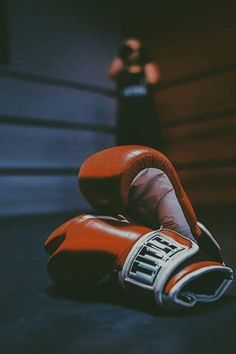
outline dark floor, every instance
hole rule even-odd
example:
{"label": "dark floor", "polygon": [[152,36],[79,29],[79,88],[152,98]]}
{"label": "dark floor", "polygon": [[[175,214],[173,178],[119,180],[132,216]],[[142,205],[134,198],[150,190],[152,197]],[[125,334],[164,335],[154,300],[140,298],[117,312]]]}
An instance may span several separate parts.
{"label": "dark floor", "polygon": [[[225,354],[236,353],[236,287],[234,283],[229,294],[215,304],[201,307],[190,312],[170,314],[164,313],[148,304],[142,304],[137,300],[128,299],[117,289],[104,288],[96,293],[79,295],[71,294],[64,294],[54,287],[46,272],[47,257],[43,248],[43,241],[50,232],[69,216],[49,216],[30,218],[4,220],[2,228],[1,258],[2,264],[0,289],[1,293],[0,334],[0,351],[4,354],[12,353],[23,354],[31,353],[54,354],[66,353],[95,354],[117,353],[142,354],[146,353],[159,354]],[[222,245],[226,261],[236,269],[236,241],[233,212],[228,213],[215,210],[208,211],[200,209],[201,220],[208,225]]]}

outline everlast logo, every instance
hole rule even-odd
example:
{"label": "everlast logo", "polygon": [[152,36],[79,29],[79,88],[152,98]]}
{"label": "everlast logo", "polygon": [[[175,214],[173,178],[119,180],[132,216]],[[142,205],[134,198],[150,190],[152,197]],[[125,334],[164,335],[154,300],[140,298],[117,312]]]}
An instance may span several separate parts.
{"label": "everlast logo", "polygon": [[147,241],[139,251],[132,263],[129,272],[129,277],[135,280],[148,285],[153,285],[155,279],[163,264],[171,258],[175,254],[180,251],[185,249],[181,245],[167,240],[158,233],[157,235]]}

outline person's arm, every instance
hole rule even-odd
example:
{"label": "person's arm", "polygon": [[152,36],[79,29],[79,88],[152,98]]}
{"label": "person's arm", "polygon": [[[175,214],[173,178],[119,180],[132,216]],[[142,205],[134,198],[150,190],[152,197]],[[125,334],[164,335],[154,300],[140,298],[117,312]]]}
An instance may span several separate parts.
{"label": "person's arm", "polygon": [[148,84],[154,85],[158,83],[160,79],[160,71],[158,65],[155,63],[146,63],[144,67],[145,76]]}
{"label": "person's arm", "polygon": [[123,60],[120,58],[115,58],[112,63],[108,71],[108,74],[111,79],[115,80],[119,74],[123,71],[125,66]]}

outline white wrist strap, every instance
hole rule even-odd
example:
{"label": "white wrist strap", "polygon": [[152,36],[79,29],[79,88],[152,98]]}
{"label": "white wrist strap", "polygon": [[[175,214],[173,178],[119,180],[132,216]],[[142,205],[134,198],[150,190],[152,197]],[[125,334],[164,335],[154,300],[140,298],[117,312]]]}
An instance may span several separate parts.
{"label": "white wrist strap", "polygon": [[[181,243],[176,241],[172,238],[164,234],[160,231],[153,231],[140,238],[134,245],[128,255],[120,273],[119,282],[124,286],[128,283],[130,283],[150,291],[154,291],[155,297],[158,304],[162,304],[163,300],[163,289],[168,279],[175,269],[183,262],[197,253],[199,249],[198,245],[191,241]],[[176,234],[183,239],[187,239],[181,235]],[[191,246],[187,246],[188,243]]]}

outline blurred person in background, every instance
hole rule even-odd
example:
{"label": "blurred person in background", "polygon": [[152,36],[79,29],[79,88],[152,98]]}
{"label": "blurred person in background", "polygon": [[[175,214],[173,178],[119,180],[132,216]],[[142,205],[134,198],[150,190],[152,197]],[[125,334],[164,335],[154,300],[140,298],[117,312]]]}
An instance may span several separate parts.
{"label": "blurred person in background", "polygon": [[148,50],[142,42],[142,41],[136,38],[125,38],[121,43],[118,57],[113,60],[108,72],[110,78],[114,80],[117,86],[119,96],[117,120],[117,145],[138,144],[158,148],[160,144],[160,130],[157,112],[154,102],[153,91],[160,78],[160,72],[157,64],[152,62]]}

